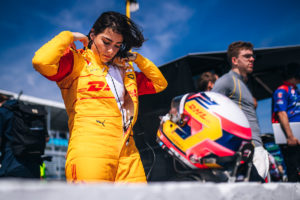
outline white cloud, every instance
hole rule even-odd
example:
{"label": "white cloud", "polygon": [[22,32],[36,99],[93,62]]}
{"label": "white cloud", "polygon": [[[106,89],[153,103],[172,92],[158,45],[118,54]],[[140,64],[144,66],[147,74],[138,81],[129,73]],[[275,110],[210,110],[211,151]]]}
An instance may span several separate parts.
{"label": "white cloud", "polygon": [[48,22],[46,23],[52,24],[56,26],[61,28],[63,30],[81,30],[83,29],[84,21],[84,20],[77,17],[76,16],[72,11],[66,9],[61,11],[56,15],[49,14],[43,13],[36,13],[37,17],[46,21]]}
{"label": "white cloud", "polygon": [[173,32],[166,32],[155,36],[154,39],[159,43],[161,48],[164,49],[168,49],[173,43],[178,36],[179,35],[177,35]]}
{"label": "white cloud", "polygon": [[[0,52],[0,88],[18,93],[21,89],[27,95],[54,100],[61,101],[60,92],[55,83],[48,80],[35,71],[32,66],[31,61],[35,51],[46,42],[51,39],[54,35],[44,35],[37,39],[35,43],[26,43],[18,44],[14,46],[12,45],[4,51]],[[137,22],[144,28],[146,34],[149,35],[149,39],[142,48],[142,54],[154,61],[157,64],[161,64],[164,60],[164,56],[168,55],[175,42],[186,30],[185,24],[193,14],[193,11],[188,7],[175,2],[169,3],[163,1],[154,13],[152,7],[148,10],[144,9],[145,13],[142,14]],[[116,1],[104,1],[94,0],[82,5],[82,1],[77,1],[70,7],[61,10],[57,13],[53,14],[38,12],[33,13],[38,19],[43,19],[50,24],[52,24],[62,30],[67,29],[86,32],[90,29],[94,21],[103,11],[112,10],[116,10]],[[49,34],[53,34],[53,30],[49,30]],[[156,14],[161,12],[161,16]]]}
{"label": "white cloud", "polygon": [[43,77],[37,72],[36,72],[32,66],[32,58],[37,45],[32,43],[28,43],[15,46],[8,49],[0,54],[1,59],[0,60],[0,88],[6,90],[18,93],[22,90],[24,94],[34,96],[36,97],[49,99],[57,101],[62,101],[61,99],[59,90],[54,82],[52,82]]}
{"label": "white cloud", "polygon": [[[43,35],[39,38],[37,38],[35,43],[27,43],[25,42],[17,44],[12,43],[10,47],[5,47],[5,51],[0,51],[0,88],[14,92],[18,92],[22,90],[26,95],[31,95],[36,97],[45,98],[58,101],[62,101],[60,92],[55,83],[48,80],[35,71],[32,66],[32,59],[36,50],[53,37],[52,32],[54,30],[49,29],[48,35]],[[51,24],[62,30],[73,30],[85,33],[90,29],[94,21],[103,11],[112,9],[115,5],[115,1],[95,0],[89,1],[81,1],[71,2],[73,6],[64,8],[57,13],[53,13],[38,11],[32,12],[33,18],[36,20],[44,20],[46,23]],[[3,22],[8,26],[12,26],[15,24],[13,23]],[[92,17],[92,22],[88,19]],[[11,28],[11,30],[17,31],[15,30]]]}
{"label": "white cloud", "polygon": [[142,18],[135,21],[141,26],[142,26],[145,34],[150,36],[148,41],[146,41],[140,52],[152,60],[159,65],[165,63],[165,58],[171,51],[172,46],[176,44],[176,40],[180,39],[182,35],[189,31],[187,26],[185,25],[194,13],[193,9],[186,6],[177,2],[162,2],[159,7],[155,7],[148,10],[139,17]]}
{"label": "white cloud", "polygon": [[94,21],[95,19],[103,12],[114,8],[116,2],[112,0],[111,1],[101,0],[89,0],[87,1],[80,1],[72,2],[71,6],[65,8],[56,14],[50,13],[36,12],[36,14],[39,18],[43,19],[49,23],[55,25],[61,29],[65,29],[75,31],[87,32],[91,28],[93,21],[88,20],[92,17]]}
{"label": "white cloud", "polygon": [[153,38],[151,38],[151,42],[145,42],[145,43],[142,48],[139,52],[146,57],[147,57],[153,61],[156,65],[159,65],[163,63],[164,59],[163,57],[169,53],[170,49],[174,43],[172,42],[175,41],[178,36],[172,32],[163,32],[165,33],[158,34],[153,36]]}
{"label": "white cloud", "polygon": [[169,28],[171,27],[180,25],[181,23],[185,23],[192,15],[193,14],[193,10],[192,9],[188,7],[175,2],[162,2],[159,7],[151,8],[144,13],[141,17],[143,17],[143,20],[137,22],[141,23],[145,30],[153,32],[159,32],[164,31]]}

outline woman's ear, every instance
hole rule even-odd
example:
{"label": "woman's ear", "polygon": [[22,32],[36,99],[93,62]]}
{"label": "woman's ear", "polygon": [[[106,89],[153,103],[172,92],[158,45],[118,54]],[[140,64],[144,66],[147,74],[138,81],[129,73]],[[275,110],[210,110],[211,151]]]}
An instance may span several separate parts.
{"label": "woman's ear", "polygon": [[94,29],[91,29],[90,34],[91,41],[92,40],[94,40],[95,36]]}

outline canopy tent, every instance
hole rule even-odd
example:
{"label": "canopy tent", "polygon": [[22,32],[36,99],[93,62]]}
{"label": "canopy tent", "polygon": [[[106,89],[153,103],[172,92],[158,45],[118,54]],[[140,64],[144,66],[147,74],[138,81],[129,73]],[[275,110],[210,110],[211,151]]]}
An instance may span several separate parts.
{"label": "canopy tent", "polygon": [[[159,94],[140,96],[139,116],[135,128],[137,146],[140,150],[146,171],[150,170],[153,158],[147,149],[150,149],[145,144],[146,141],[155,151],[159,160],[159,155],[162,151],[155,142],[156,136],[160,121],[159,116],[164,115],[169,111],[171,101],[173,97],[190,92],[197,92],[196,81],[201,73],[207,71],[213,71],[220,76],[229,71],[230,67],[226,57],[226,51],[220,52],[198,53],[192,53],[160,66],[161,70],[168,82],[168,88]],[[285,65],[291,62],[296,62],[300,63],[300,45],[296,46],[292,46],[269,48],[253,49],[257,59],[254,64],[254,69],[253,74],[249,75],[247,84],[256,99],[260,100],[271,97],[273,92],[282,82],[282,70]],[[169,162],[165,155],[160,160],[160,167],[156,166],[157,170],[152,180],[162,180],[172,173],[168,166]]]}
{"label": "canopy tent", "polygon": [[[253,74],[249,75],[248,85],[252,92],[254,96],[258,100],[264,99],[270,97],[272,93],[282,82],[282,78],[281,73],[282,67],[291,62],[300,62],[300,46],[289,46],[285,47],[280,47],[268,48],[254,49],[254,53],[256,57]],[[226,51],[221,52],[199,53],[192,53],[168,63],[161,66],[160,69],[164,72],[170,71],[171,67],[185,66],[185,70],[190,70],[191,76],[194,77],[200,74],[205,71],[214,71],[220,76],[230,70],[230,67],[227,61],[226,55]]]}

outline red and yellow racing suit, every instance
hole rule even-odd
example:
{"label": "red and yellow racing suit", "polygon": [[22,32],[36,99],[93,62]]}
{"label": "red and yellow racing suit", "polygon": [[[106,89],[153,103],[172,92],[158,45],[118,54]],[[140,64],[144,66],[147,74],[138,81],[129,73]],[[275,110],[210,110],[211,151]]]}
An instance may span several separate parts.
{"label": "red and yellow racing suit", "polygon": [[132,137],[133,134],[132,129],[137,119],[138,111],[138,95],[157,93],[163,90],[167,87],[167,82],[159,70],[152,62],[138,54],[135,62],[141,71],[136,73],[131,65],[126,68],[122,69],[124,85],[126,92],[123,108],[126,110],[127,121],[131,120],[130,124],[124,132],[122,116],[116,100],[105,78],[108,72],[108,67],[104,64],[97,62],[94,54],[90,49],[84,50],[76,50],[70,49],[70,45],[73,41],[73,34],[68,31],[63,31],[39,49],[35,54],[33,61],[33,65],[36,70],[49,79],[56,82],[61,91],[69,119],[68,123],[70,134],[66,164],[66,177],[68,182],[105,181],[134,182],[145,182],[146,180],[143,166],[139,154]]}

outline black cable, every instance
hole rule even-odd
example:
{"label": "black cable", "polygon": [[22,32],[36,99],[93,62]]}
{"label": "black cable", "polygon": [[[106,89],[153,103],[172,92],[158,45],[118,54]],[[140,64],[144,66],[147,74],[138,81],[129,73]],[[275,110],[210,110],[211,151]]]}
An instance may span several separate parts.
{"label": "black cable", "polygon": [[153,154],[153,161],[151,166],[148,172],[146,177],[148,181],[150,178],[152,170],[154,167],[156,163],[156,155],[154,150],[151,146],[150,144],[149,146],[149,143],[145,141],[145,144],[149,147]]}

